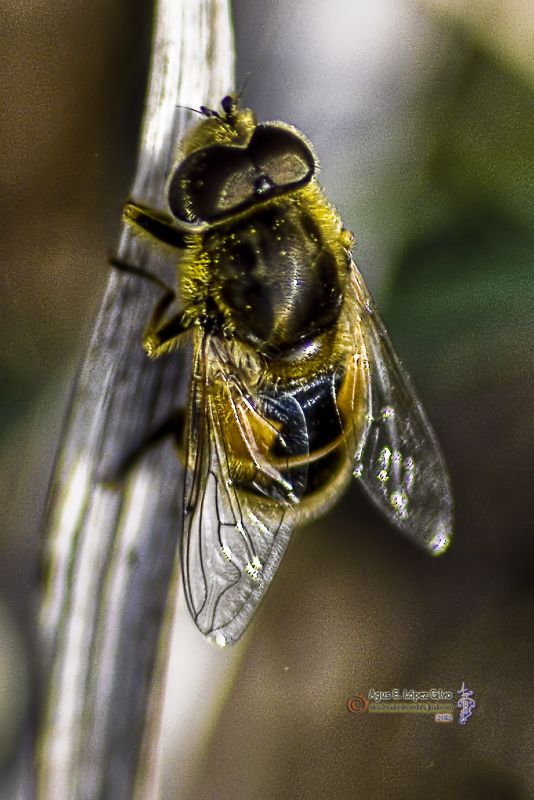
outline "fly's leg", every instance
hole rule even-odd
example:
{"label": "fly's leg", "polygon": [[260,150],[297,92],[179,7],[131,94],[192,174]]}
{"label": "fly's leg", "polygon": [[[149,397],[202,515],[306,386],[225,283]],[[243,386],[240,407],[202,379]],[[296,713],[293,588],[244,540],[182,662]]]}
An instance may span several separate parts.
{"label": "fly's leg", "polygon": [[137,204],[129,200],[125,205],[123,211],[123,220],[138,232],[156,240],[162,244],[167,245],[173,248],[184,249],[186,246],[185,234],[174,226],[171,218],[163,214],[159,214],[151,209]]}
{"label": "fly's leg", "polygon": [[[163,290],[163,294],[154,307],[143,335],[143,346],[149,356],[155,358],[167,352],[177,345],[182,334],[190,328],[196,317],[196,308],[170,316],[167,311],[176,298],[176,292],[153,273],[141,267],[129,264],[113,257],[109,261],[115,268],[150,281]],[[102,478],[104,483],[114,484],[122,481],[139,460],[149,449],[169,436],[174,438],[181,458],[183,456],[184,444],[185,411],[181,409],[176,411],[157,427],[141,442],[132,448],[126,456]],[[123,210],[123,220],[138,232],[169,246],[176,248],[185,248],[184,234],[174,228],[170,219],[147,208],[128,201]]]}
{"label": "fly's leg", "polygon": [[144,439],[123,456],[120,461],[106,471],[104,475],[99,478],[102,483],[112,486],[122,483],[143,456],[153,447],[168,437],[173,437],[180,457],[183,461],[184,452],[185,410],[178,409],[159,425]]}
{"label": "fly's leg", "polygon": [[166,319],[166,313],[176,297],[175,291],[149,271],[137,266],[127,264],[113,257],[110,261],[111,265],[122,271],[143,277],[161,287],[164,293],[155,305],[145,328],[142,339],[144,349],[151,358],[156,358],[171,350],[178,345],[180,336],[192,326],[197,316],[195,308],[190,308]]}
{"label": "fly's leg", "polygon": [[176,299],[174,290],[168,290],[155,305],[143,335],[143,346],[147,354],[152,358],[156,358],[171,350],[178,345],[181,335],[189,329],[194,322],[195,316],[189,308],[187,313],[181,312],[165,321],[164,318],[169,305]]}
{"label": "fly's leg", "polygon": [[[178,344],[181,334],[190,328],[203,309],[190,308],[173,316],[168,316],[167,311],[176,298],[176,292],[166,284],[157,276],[145,269],[124,263],[112,257],[111,264],[119,269],[144,278],[158,285],[165,292],[155,306],[143,335],[143,345],[146,352],[151,358],[156,358],[171,350]],[[171,219],[130,201],[126,203],[123,212],[123,220],[137,231],[165,245],[182,249],[186,247],[184,234],[173,226]]]}
{"label": "fly's leg", "polygon": [[143,278],[155,284],[168,293],[174,294],[174,290],[156,275],[148,270],[142,267],[126,263],[111,255],[109,262],[112,266],[120,271],[135,275]]}

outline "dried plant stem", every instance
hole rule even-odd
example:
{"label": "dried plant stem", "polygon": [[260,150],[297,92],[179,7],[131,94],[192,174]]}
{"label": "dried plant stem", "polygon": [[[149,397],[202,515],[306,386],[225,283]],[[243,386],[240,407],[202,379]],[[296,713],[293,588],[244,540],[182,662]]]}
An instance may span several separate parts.
{"label": "dried plant stem", "polygon": [[[39,796],[42,800],[157,797],[156,776],[150,767],[138,770],[149,696],[158,697],[163,674],[170,617],[159,635],[173,577],[180,529],[181,469],[170,443],[149,451],[134,467],[121,487],[107,486],[102,478],[113,473],[113,467],[184,399],[187,353],[151,363],[140,347],[141,333],[158,291],[135,276],[113,272],[75,392],[50,501],[47,559],[48,573],[40,620],[46,674],[45,703],[38,748]],[[180,106],[215,105],[233,87],[233,41],[227,0],[158,0],[155,18],[154,47],[138,166],[131,193],[136,201],[163,211],[165,181],[173,162],[175,147],[192,115]],[[166,254],[156,255],[149,242],[137,239],[125,228],[116,254],[124,262],[148,267],[169,282],[173,280]],[[149,765],[159,722],[155,703],[142,751]],[[153,671],[159,646],[158,667]]]}

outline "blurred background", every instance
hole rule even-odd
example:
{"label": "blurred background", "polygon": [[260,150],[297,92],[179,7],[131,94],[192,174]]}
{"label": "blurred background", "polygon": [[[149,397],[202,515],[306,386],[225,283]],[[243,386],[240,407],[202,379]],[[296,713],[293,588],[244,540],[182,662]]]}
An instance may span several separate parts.
{"label": "blurred background", "polygon": [[[227,653],[208,646],[185,617],[177,626],[175,657],[165,719],[165,798],[226,798],[531,798],[534,794],[533,726],[534,494],[531,487],[534,419],[534,284],[531,271],[534,260],[534,7],[526,0],[337,0],[329,3],[310,0],[239,0],[234,7],[239,87],[250,73],[244,97],[262,119],[288,120],[312,139],[321,163],[321,183],[357,239],[356,259],[436,428],[450,468],[456,496],[457,532],[451,551],[437,561],[416,550],[377,516],[355,485],[329,516],[295,535],[282,566],[244,641]],[[0,552],[0,796],[6,796],[21,727],[28,711],[33,666],[31,608],[46,491],[71,384],[85,351],[107,279],[107,255],[117,242],[121,206],[133,176],[150,44],[151,4],[140,0],[84,3],[4,2],[0,175],[3,209],[0,308],[0,462],[2,466]],[[346,699],[373,688],[458,689],[465,680],[478,704],[467,726],[435,724],[431,717],[350,715]]]}

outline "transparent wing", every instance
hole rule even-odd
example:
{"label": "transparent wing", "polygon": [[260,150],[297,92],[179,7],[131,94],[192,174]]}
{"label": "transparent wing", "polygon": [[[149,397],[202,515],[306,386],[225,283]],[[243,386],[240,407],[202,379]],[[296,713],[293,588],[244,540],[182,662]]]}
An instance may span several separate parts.
{"label": "transparent wing", "polygon": [[[294,476],[272,465],[269,453],[272,448],[283,453],[284,443],[277,427],[253,407],[249,396],[225,357],[225,344],[197,331],[194,362],[189,431],[189,444],[184,501],[183,575],[186,599],[191,614],[201,632],[221,645],[234,642],[241,636],[280,562],[295,524],[301,475]],[[238,461],[246,472],[247,491],[240,485]]]}
{"label": "transparent wing", "polygon": [[369,412],[361,447],[356,454],[354,473],[374,502],[398,528],[436,555],[445,551],[452,535],[452,519],[453,503],[449,477],[441,451],[432,428],[413,386],[394,350],[373,302],[354,263],[352,285],[359,313],[369,370],[368,404]]}

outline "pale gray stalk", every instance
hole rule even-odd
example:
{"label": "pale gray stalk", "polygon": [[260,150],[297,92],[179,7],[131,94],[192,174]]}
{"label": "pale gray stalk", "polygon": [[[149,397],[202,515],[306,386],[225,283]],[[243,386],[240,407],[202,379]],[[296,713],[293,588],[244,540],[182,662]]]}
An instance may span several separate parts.
{"label": "pale gray stalk", "polygon": [[[41,800],[115,800],[158,797],[157,776],[153,769],[153,748],[159,725],[158,703],[148,699],[160,697],[167,647],[165,639],[171,626],[169,612],[161,635],[165,608],[173,602],[176,558],[181,528],[182,469],[170,442],[151,449],[136,464],[120,487],[107,485],[102,479],[112,474],[119,461],[185,399],[187,378],[187,352],[151,362],[141,348],[141,333],[160,289],[141,278],[112,271],[89,349],[78,380],[60,454],[50,502],[47,547],[48,570],[40,617],[45,673],[44,702],[38,751],[38,789]],[[224,95],[234,89],[233,41],[228,0],[159,0],[156,7],[152,61],[137,171],[130,194],[136,202],[165,211],[164,186],[175,156],[176,145],[186,127],[198,119],[180,106],[218,105]],[[127,263],[146,267],[173,284],[173,253],[159,252],[149,240],[137,238],[125,227],[116,255]],[[150,704],[150,724],[145,724]]]}

